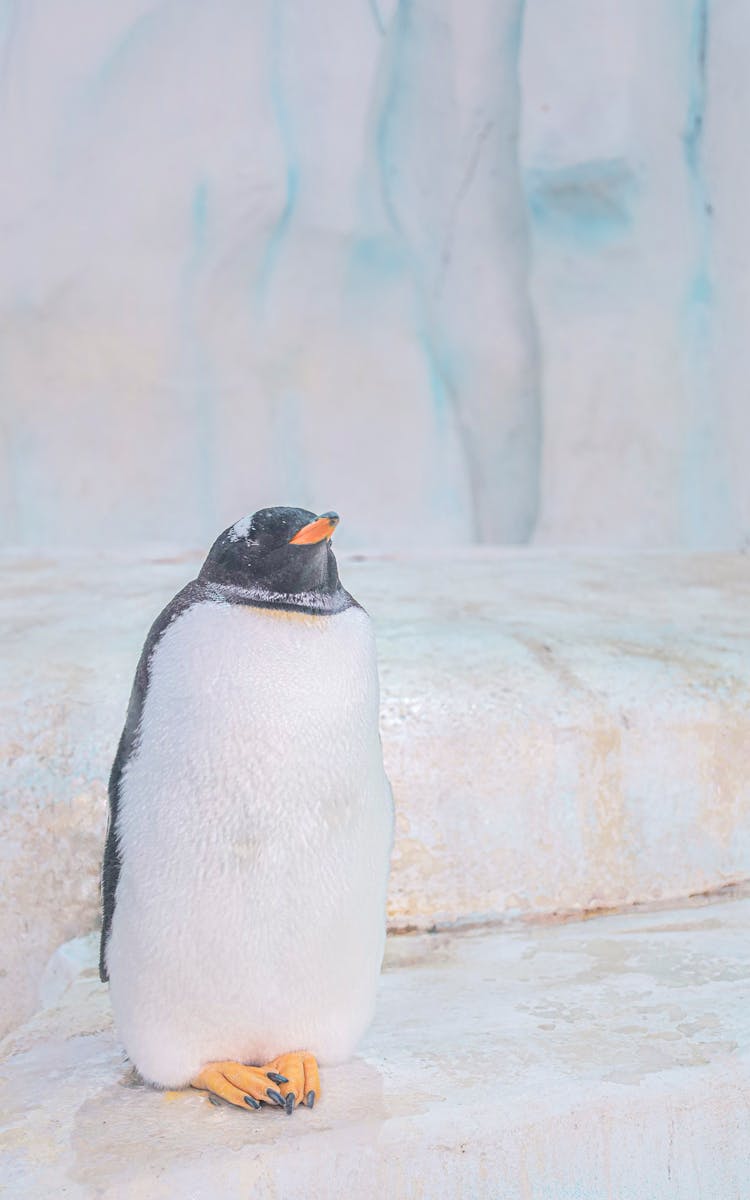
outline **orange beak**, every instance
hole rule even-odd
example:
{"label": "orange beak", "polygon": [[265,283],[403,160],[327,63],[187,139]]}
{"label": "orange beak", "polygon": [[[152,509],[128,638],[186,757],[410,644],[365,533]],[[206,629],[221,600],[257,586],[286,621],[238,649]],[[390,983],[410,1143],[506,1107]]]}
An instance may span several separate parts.
{"label": "orange beak", "polygon": [[340,519],[337,513],[329,512],[317,518],[305,526],[290,540],[290,544],[316,544],[326,539],[330,539]]}

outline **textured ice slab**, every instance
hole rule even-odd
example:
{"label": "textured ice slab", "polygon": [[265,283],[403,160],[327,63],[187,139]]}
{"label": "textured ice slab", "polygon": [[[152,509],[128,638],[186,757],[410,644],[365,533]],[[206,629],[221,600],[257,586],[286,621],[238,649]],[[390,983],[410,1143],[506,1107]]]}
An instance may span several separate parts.
{"label": "textured ice slab", "polygon": [[664,6],[645,0],[537,0],[525,6],[519,68],[521,94],[519,156],[528,206],[532,310],[537,321],[544,382],[538,542],[655,546],[740,547],[750,531],[750,489],[745,465],[750,444],[750,412],[738,380],[746,374],[748,293],[745,287],[750,241],[745,218],[750,172],[735,169],[739,113],[748,111],[750,24],[745,6],[698,0]]}
{"label": "textured ice slab", "polygon": [[[389,904],[390,922],[397,927],[588,908],[685,895],[750,877],[750,661],[747,650],[750,603],[750,558],[714,555],[574,555],[534,552],[485,552],[405,558],[341,558],[341,577],[375,617],[381,665],[383,743],[398,812]],[[104,835],[106,782],[143,636],[159,608],[197,569],[195,556],[5,559],[4,644],[12,650],[4,681],[0,733],[5,785],[0,820],[0,944],[4,945],[3,1025],[32,1012],[45,960],[58,943],[94,927],[99,911],[98,876]]]}
{"label": "textured ice slab", "polygon": [[111,539],[201,542],[248,510],[275,502],[348,513],[345,542],[374,545],[526,540],[537,512],[539,428],[538,367],[527,297],[522,187],[513,152],[519,102],[516,73],[520,0],[398,5],[394,0],[178,6],[135,0],[109,5],[79,0],[75,8],[12,6],[0,27],[0,144],[13,147],[11,185],[0,194],[0,354],[4,400],[14,418],[0,474],[0,541],[18,544],[108,544]]}
{"label": "textured ice slab", "polygon": [[214,1107],[198,1092],[158,1093],[134,1081],[113,1035],[106,989],[96,980],[94,940],[90,941],[88,965],[57,1001],[8,1038],[0,1051],[2,1183],[13,1197],[64,1195],[71,1200],[211,1200],[222,1194],[297,1200],[381,1197],[490,1200],[572,1200],[611,1196],[621,1200],[745,1197],[750,1191],[747,1128],[750,1115],[750,899],[692,909],[624,915],[569,925],[462,934],[413,935],[390,940],[376,1019],[353,1063],[322,1071],[323,1098],[312,1112],[245,1111]]}
{"label": "textured ice slab", "polygon": [[5,4],[0,17],[0,134],[6,185],[0,191],[0,376],[7,431],[0,445],[0,542],[25,545],[164,540],[196,545],[249,509],[276,502],[345,512],[341,544],[421,547],[476,540],[568,544],[740,547],[750,536],[748,362],[750,173],[741,152],[750,104],[750,19],[742,2],[631,0],[316,0],[312,3],[162,4],[149,0],[49,2]]}

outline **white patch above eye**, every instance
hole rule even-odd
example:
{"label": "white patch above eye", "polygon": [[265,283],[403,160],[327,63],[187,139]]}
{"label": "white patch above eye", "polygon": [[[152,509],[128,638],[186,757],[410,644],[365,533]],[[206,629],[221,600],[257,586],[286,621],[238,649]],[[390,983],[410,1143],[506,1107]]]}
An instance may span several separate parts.
{"label": "white patch above eye", "polygon": [[240,519],[232,526],[228,532],[229,541],[236,541],[241,540],[247,536],[249,532],[252,520],[252,513]]}

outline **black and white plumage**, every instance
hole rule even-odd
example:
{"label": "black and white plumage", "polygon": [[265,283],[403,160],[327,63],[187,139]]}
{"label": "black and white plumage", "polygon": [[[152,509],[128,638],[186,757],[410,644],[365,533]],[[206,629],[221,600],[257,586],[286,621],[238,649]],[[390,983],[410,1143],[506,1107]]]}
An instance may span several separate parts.
{"label": "black and white plumage", "polygon": [[373,632],[369,617],[341,585],[329,538],[338,518],[289,509],[265,509],[229,528],[217,539],[200,573],[168,604],[149,632],[137,669],[127,716],[110,779],[110,820],[104,857],[100,975],[109,980],[116,1026],[132,1061],[146,1080],[175,1088],[193,1081],[207,1063],[223,1060],[260,1064],[302,1047],[326,1063],[348,1058],[371,1018],[384,942],[384,907],[394,817],[378,731],[378,684]]}

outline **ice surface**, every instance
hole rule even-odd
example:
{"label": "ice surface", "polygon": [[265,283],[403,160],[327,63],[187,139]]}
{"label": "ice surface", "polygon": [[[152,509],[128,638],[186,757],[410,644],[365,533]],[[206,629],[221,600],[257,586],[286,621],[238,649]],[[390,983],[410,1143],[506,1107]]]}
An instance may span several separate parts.
{"label": "ice surface", "polygon": [[481,540],[736,547],[750,533],[749,408],[746,404],[750,172],[743,155],[749,94],[750,19],[744,6],[604,0],[497,0],[294,4],[163,6],[152,0],[14,5],[0,24],[0,137],[9,185],[0,193],[0,360],[8,428],[0,474],[0,539],[13,543],[96,544],[155,540],[202,546],[242,513],[277,502],[342,512],[340,545],[421,546]]}

